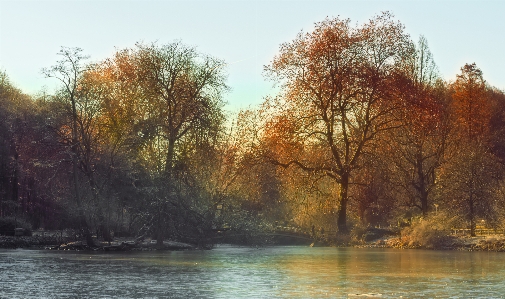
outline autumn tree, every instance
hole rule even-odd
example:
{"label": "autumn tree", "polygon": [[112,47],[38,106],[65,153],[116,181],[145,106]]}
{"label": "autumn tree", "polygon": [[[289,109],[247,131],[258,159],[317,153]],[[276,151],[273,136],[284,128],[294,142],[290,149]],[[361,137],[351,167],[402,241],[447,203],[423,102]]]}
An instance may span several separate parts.
{"label": "autumn tree", "polygon": [[490,104],[487,98],[486,89],[486,84],[483,78],[482,71],[477,67],[475,63],[467,64],[461,68],[461,74],[457,75],[457,79],[452,86],[453,91],[452,112],[455,124],[459,131],[459,135],[466,140],[472,140],[480,142],[487,142],[486,137],[487,139],[489,131],[490,109]]}
{"label": "autumn tree", "polygon": [[497,88],[490,87],[487,91],[487,96],[490,102],[491,108],[490,128],[491,140],[491,149],[494,155],[498,157],[502,163],[505,161],[505,93]]}
{"label": "autumn tree", "polygon": [[467,143],[459,146],[458,152],[445,167],[440,177],[440,182],[441,188],[440,192],[444,199],[442,208],[449,209],[449,214],[460,218],[469,230],[471,236],[476,236],[476,228],[479,219],[486,220],[488,224],[496,225],[499,213],[498,207],[503,203],[499,190],[499,184],[502,178],[503,167],[498,161],[498,159],[484,148],[471,143]]}
{"label": "autumn tree", "polygon": [[78,100],[76,100],[78,137],[79,167],[84,179],[84,186],[88,196],[90,205],[88,216],[90,223],[104,239],[110,241],[111,237],[110,231],[111,219],[114,215],[113,210],[119,208],[116,204],[117,199],[112,181],[121,171],[119,156],[125,148],[117,136],[119,134],[110,129],[111,120],[106,117],[111,115],[106,113],[109,87],[103,80],[98,66],[90,64],[79,80],[78,91]]}
{"label": "autumn tree", "polygon": [[423,216],[427,216],[436,186],[436,173],[444,161],[444,153],[447,146],[447,141],[450,130],[447,104],[448,98],[445,85],[439,77],[437,69],[425,37],[420,37],[415,53],[406,61],[403,81],[399,81],[401,94],[404,100],[404,106],[396,111],[399,126],[396,130],[390,131],[386,140],[382,148],[391,146],[384,154],[394,166],[392,173],[395,177],[395,184],[399,186],[400,204],[418,208]]}
{"label": "autumn tree", "polygon": [[150,172],[157,188],[151,189],[153,221],[159,246],[161,245],[167,230],[177,230],[177,225],[183,225],[188,219],[182,219],[193,212],[191,203],[183,201],[184,191],[188,186],[184,184],[189,178],[189,160],[195,153],[209,145],[221,128],[224,117],[222,113],[222,94],[226,90],[224,70],[224,61],[198,53],[195,48],[189,47],[179,42],[164,45],[150,44],[137,44],[135,48],[119,51],[114,58],[107,62],[112,73],[117,74],[117,85],[125,89],[129,83],[128,92],[135,94],[130,108],[122,104],[119,111],[130,116],[129,123],[139,140],[136,147],[137,158]]}
{"label": "autumn tree", "polygon": [[[224,225],[231,225],[236,232],[253,231],[255,224],[262,221],[258,215],[263,207],[260,188],[260,182],[258,170],[263,165],[252,152],[248,146],[254,137],[251,133],[257,123],[251,118],[254,114],[249,111],[241,111],[234,120],[229,121],[227,128],[222,130],[212,149],[201,152],[204,156],[197,160],[200,164],[192,167],[198,174],[201,182],[211,197],[211,202],[217,208],[208,212],[219,214],[216,225],[220,228]],[[270,185],[270,181],[264,177],[263,185]]]}
{"label": "autumn tree", "polygon": [[487,87],[481,71],[474,63],[464,65],[455,82],[450,86],[452,92],[451,111],[453,131],[451,137],[454,141],[451,148],[452,158],[444,171],[443,182],[445,187],[443,192],[452,203],[451,206],[458,207],[457,213],[466,219],[472,236],[475,234],[477,216],[489,219],[492,215],[491,211],[496,199],[493,195],[501,172],[500,167],[495,156],[491,153],[491,132],[490,128],[491,112],[491,102],[488,98]]}
{"label": "autumn tree", "polygon": [[376,146],[374,150],[370,150],[371,154],[365,156],[365,160],[362,167],[355,172],[352,186],[350,190],[353,196],[354,204],[351,208],[357,215],[360,220],[362,225],[369,226],[386,226],[392,223],[394,216],[399,211],[399,207],[398,203],[395,199],[395,170],[388,155],[389,150],[383,150],[389,147],[385,144],[378,143],[381,145]]}
{"label": "autumn tree", "polygon": [[99,181],[102,188],[102,195],[106,200],[101,204],[105,204],[107,213],[113,212],[114,205],[118,211],[115,215],[120,218],[115,229],[128,233],[135,234],[139,228],[143,226],[145,220],[143,215],[147,215],[145,201],[148,196],[139,186],[148,185],[149,171],[145,161],[140,152],[144,144],[144,116],[141,91],[137,79],[136,66],[130,55],[128,50],[120,50],[112,57],[93,65],[93,68],[88,70],[83,78],[83,87],[85,87],[87,97],[99,103],[99,116],[94,123],[99,126],[95,132],[100,142],[99,152],[95,153],[100,160],[101,168]]}
{"label": "autumn tree", "polygon": [[[272,103],[271,122],[289,122],[290,131],[282,133],[298,143],[300,150],[291,152],[286,156],[277,155],[272,152],[266,153],[274,163],[285,167],[296,166],[307,171],[323,173],[334,180],[339,186],[337,224],[340,231],[347,232],[347,207],[349,199],[349,186],[354,171],[361,166],[362,156],[366,154],[368,147],[381,134],[395,125],[391,118],[391,114],[399,105],[393,83],[401,68],[402,61],[413,51],[413,46],[408,35],[404,31],[403,25],[393,20],[392,15],[386,12],[357,27],[352,27],[350,20],[328,19],[315,24],[314,32],[300,33],[292,42],[281,44],[280,52],[266,68],[267,76],[280,83],[281,93]],[[300,151],[311,147],[312,158],[303,157]]]}

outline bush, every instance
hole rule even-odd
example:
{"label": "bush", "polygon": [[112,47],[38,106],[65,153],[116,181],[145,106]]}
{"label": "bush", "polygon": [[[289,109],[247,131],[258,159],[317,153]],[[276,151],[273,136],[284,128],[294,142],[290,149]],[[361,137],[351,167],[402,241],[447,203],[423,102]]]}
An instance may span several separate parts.
{"label": "bush", "polygon": [[415,221],[414,220],[410,227],[404,228],[401,232],[401,241],[405,247],[417,248],[438,249],[450,246],[454,241],[454,237],[450,235],[450,225],[451,221],[445,216],[440,214]]}
{"label": "bush", "polygon": [[363,236],[366,234],[368,227],[359,223],[352,227],[350,234],[352,242],[356,244],[359,244],[363,242]]}
{"label": "bush", "polygon": [[0,235],[13,236],[14,236],[15,228],[23,228],[24,230],[24,235],[27,236],[31,236],[32,232],[31,227],[31,225],[23,220],[12,218],[14,217],[2,217],[4,218],[0,218]]}

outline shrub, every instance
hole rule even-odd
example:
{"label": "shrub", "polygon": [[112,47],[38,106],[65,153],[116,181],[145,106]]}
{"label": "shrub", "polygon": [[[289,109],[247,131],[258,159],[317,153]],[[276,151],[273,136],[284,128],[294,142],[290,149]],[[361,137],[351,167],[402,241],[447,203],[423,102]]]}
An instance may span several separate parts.
{"label": "shrub", "polygon": [[350,234],[352,242],[356,244],[359,244],[363,242],[363,237],[367,231],[368,227],[359,223],[352,227]]}
{"label": "shrub", "polygon": [[454,237],[450,235],[451,219],[448,220],[447,216],[440,213],[437,215],[431,216],[417,221],[413,221],[412,225],[403,229],[401,232],[401,240],[404,246],[408,247],[434,249],[438,249],[450,246],[454,241]]}
{"label": "shrub", "polygon": [[16,219],[12,217],[2,217],[4,218],[0,218],[0,235],[14,236],[15,228],[24,228],[24,235],[27,236],[31,236],[32,231],[31,230],[31,225],[23,220],[19,219]]}

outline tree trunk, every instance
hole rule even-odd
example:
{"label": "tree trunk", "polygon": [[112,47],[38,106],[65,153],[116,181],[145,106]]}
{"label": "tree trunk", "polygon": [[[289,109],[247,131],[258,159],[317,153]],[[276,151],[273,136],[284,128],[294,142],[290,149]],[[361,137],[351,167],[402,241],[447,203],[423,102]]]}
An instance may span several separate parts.
{"label": "tree trunk", "polygon": [[346,173],[341,176],[340,191],[340,200],[338,212],[337,224],[338,232],[344,234],[348,233],[347,223],[346,223],[348,195],[349,181],[349,173]]}
{"label": "tree trunk", "polygon": [[[159,200],[158,207],[158,214],[156,226],[156,240],[157,246],[161,248],[163,245],[164,236],[166,227],[166,222],[164,218],[166,214],[164,213],[167,201],[171,200],[171,196],[173,189],[173,165],[175,149],[175,138],[169,138],[168,142],[168,146],[164,174],[164,180],[166,180],[165,186],[161,196]],[[170,134],[171,137],[176,134]]]}
{"label": "tree trunk", "polygon": [[72,159],[72,174],[74,189],[74,194],[75,200],[78,210],[79,224],[80,222],[81,229],[85,237],[87,245],[94,248],[94,243],[92,237],[84,212],[80,196],[78,180],[78,152],[77,147],[78,143],[77,126],[77,116],[75,99],[72,93],[70,98],[72,107],[72,143],[71,147]]}
{"label": "tree trunk", "polygon": [[[112,237],[108,223],[106,220],[106,218],[104,210],[100,203],[100,199],[99,188],[96,184],[94,179],[93,172],[89,170],[91,168],[87,167],[86,175],[92,191],[94,204],[97,206],[98,226],[99,230],[104,241],[110,242],[112,241]],[[91,163],[85,163],[89,165]],[[98,233],[97,236],[98,238]]]}
{"label": "tree trunk", "polygon": [[421,149],[419,149],[417,155],[416,164],[418,180],[418,185],[414,187],[416,187],[418,192],[419,192],[421,207],[422,214],[424,218],[427,217],[428,213],[428,198],[427,181],[427,177],[424,173],[423,168],[423,157]]}
{"label": "tree trunk", "polygon": [[420,198],[421,204],[422,214],[425,219],[428,215],[428,193],[425,189],[421,190]]}
{"label": "tree trunk", "polygon": [[[164,247],[163,246],[164,237],[163,239],[164,230],[164,222],[162,218],[163,217],[161,209],[159,209],[158,212],[157,222],[156,231],[156,244],[158,248]],[[163,203],[159,204],[161,205],[165,204]]]}
{"label": "tree trunk", "polygon": [[175,138],[170,138],[168,141],[168,145],[167,152],[165,168],[165,173],[166,179],[172,179],[172,174],[174,165],[173,165],[175,149]]}
{"label": "tree trunk", "polygon": [[102,239],[110,243],[113,239],[111,234],[110,229],[105,220],[103,213],[100,213],[99,216],[99,221],[100,223],[99,228],[101,232]]}
{"label": "tree trunk", "polygon": [[474,208],[473,195],[474,194],[470,193],[469,202],[469,211],[470,229],[470,233],[471,237],[475,237],[476,235],[476,231],[475,233],[476,228]]}

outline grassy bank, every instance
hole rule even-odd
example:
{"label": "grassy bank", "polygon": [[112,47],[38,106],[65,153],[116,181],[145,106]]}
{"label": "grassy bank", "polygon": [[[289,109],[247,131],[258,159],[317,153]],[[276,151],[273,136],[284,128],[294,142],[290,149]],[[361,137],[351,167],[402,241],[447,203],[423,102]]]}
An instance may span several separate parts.
{"label": "grassy bank", "polygon": [[487,236],[479,236],[475,237],[463,236],[446,236],[443,241],[435,243],[430,243],[422,244],[418,242],[412,242],[410,236],[381,238],[381,239],[354,245],[356,247],[379,248],[415,249],[451,250],[482,251],[488,251],[505,252],[505,236],[501,235],[489,235]]}

